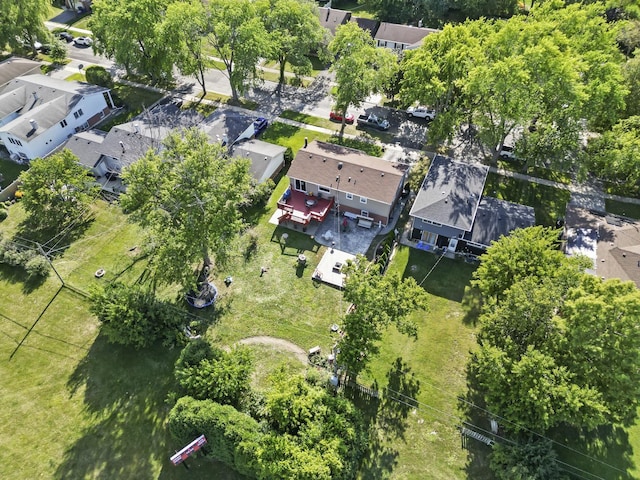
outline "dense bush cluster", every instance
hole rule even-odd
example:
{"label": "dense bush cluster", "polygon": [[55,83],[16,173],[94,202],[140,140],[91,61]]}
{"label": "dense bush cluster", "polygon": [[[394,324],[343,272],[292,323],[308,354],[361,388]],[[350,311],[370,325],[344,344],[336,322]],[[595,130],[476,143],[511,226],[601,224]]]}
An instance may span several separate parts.
{"label": "dense bush cluster", "polygon": [[106,335],[110,342],[141,348],[149,346],[158,340],[162,340],[164,345],[172,345],[185,339],[181,328],[185,323],[185,318],[164,302],[157,300],[152,292],[140,285],[126,285],[118,282],[114,282],[93,291],[91,297],[92,301],[91,310],[98,318],[101,323],[101,331]]}
{"label": "dense bush cluster", "polygon": [[[47,259],[34,250],[23,248],[8,240],[2,240],[0,243],[0,263],[15,267],[20,267],[24,269],[28,276],[29,280],[33,279],[44,278],[49,274],[50,267]],[[0,210],[1,213],[5,210]]]}
{"label": "dense bush cluster", "polygon": [[242,400],[246,398],[250,388],[250,377],[252,369],[252,359],[249,351],[242,348],[236,348],[228,352],[212,347],[205,340],[196,340],[186,346],[176,364],[175,376],[184,394],[200,400],[210,399],[214,401],[239,407]]}
{"label": "dense bush cluster", "polygon": [[98,65],[94,65],[89,67],[85,70],[85,74],[87,82],[93,84],[109,88],[113,88],[113,80],[110,73],[103,67]]}
{"label": "dense bush cluster", "polygon": [[[209,399],[199,400],[189,396],[180,398],[169,415],[169,430],[180,445],[204,433],[208,441],[207,456],[224,463],[249,478],[265,479],[284,478],[309,479],[342,479],[355,478],[358,464],[367,445],[367,437],[360,414],[349,400],[336,396],[319,382],[310,382],[301,375],[292,375],[284,368],[271,377],[271,388],[264,397],[261,407],[250,414]],[[198,342],[184,351],[177,366],[201,365],[216,352],[204,342]],[[182,375],[189,373],[182,367]]]}

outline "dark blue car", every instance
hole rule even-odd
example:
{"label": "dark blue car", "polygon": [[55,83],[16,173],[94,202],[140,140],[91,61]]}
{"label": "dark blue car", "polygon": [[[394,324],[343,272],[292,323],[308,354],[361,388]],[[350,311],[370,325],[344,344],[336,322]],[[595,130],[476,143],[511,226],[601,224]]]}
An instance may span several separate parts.
{"label": "dark blue car", "polygon": [[258,117],[254,122],[254,130],[256,138],[268,125],[268,122],[266,118],[262,117]]}

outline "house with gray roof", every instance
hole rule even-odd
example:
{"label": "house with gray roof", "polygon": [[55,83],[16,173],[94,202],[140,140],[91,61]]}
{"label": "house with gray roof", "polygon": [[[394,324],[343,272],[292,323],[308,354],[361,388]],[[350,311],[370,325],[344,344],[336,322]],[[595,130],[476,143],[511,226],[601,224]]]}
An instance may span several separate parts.
{"label": "house with gray roof", "polygon": [[258,184],[262,183],[270,179],[274,179],[284,166],[286,148],[281,146],[265,142],[255,139],[250,139],[234,143],[231,149],[232,156],[236,157],[247,158],[251,159],[250,172]]}
{"label": "house with gray roof", "polygon": [[115,107],[110,95],[110,89],[80,82],[69,82],[37,74],[17,78],[9,82],[0,92],[0,142],[4,144],[8,151],[12,160],[19,162],[26,162],[35,158],[44,157],[56,149],[73,134],[91,127],[97,123]]}
{"label": "house with gray roof", "polygon": [[378,47],[385,47],[397,51],[409,50],[417,48],[421,45],[424,38],[430,34],[440,32],[436,29],[396,24],[387,22],[381,22],[375,34],[374,38]]}
{"label": "house with gray roof", "polygon": [[410,213],[413,228],[411,238],[418,241],[418,246],[427,250],[436,247],[445,248],[452,252],[465,251],[476,254],[482,253],[491,243],[515,229],[529,227],[535,225],[535,214],[533,208],[482,195],[489,169],[487,166],[458,162],[442,156],[436,156],[433,161],[416,197]]}
{"label": "house with gray roof", "polygon": [[335,35],[337,27],[346,23],[350,20],[351,16],[351,12],[332,8],[322,7],[318,9],[319,13],[319,18],[321,26],[328,29],[332,35]]}
{"label": "house with gray roof", "polygon": [[38,73],[42,63],[19,57],[10,57],[0,63],[0,88],[16,78],[31,73]]}
{"label": "house with gray roof", "polygon": [[366,18],[358,17],[351,17],[351,21],[356,22],[359,27],[363,30],[368,31],[374,39],[380,25],[380,21],[375,19]]}
{"label": "house with gray roof", "polygon": [[79,162],[91,171],[105,190],[117,193],[124,190],[119,178],[123,169],[137,161],[151,149],[159,152],[162,148],[162,142],[172,131],[196,127],[207,133],[211,142],[227,143],[230,148],[230,155],[249,158],[252,162],[250,171],[259,184],[278,172],[284,164],[284,148],[254,139],[254,118],[228,109],[219,109],[206,118],[194,110],[182,110],[177,104],[165,103],[156,106],[140,115],[130,122],[115,126],[107,133],[96,130],[80,132],[72,136],[63,147],[70,149],[79,159]]}

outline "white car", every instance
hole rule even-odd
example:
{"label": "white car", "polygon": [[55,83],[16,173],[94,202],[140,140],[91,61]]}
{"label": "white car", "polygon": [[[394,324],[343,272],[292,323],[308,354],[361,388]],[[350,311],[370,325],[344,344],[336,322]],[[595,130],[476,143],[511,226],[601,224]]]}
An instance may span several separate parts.
{"label": "white car", "polygon": [[514,151],[514,147],[509,145],[503,145],[503,146],[499,154],[500,157],[504,159],[511,160],[515,160],[516,158]]}
{"label": "white car", "polygon": [[406,112],[409,117],[413,117],[422,118],[429,120],[434,120],[436,115],[435,110],[426,107],[420,106],[415,106],[417,107],[412,106],[407,109]]}
{"label": "white car", "polygon": [[73,40],[73,41],[76,46],[91,46],[93,42],[91,38],[87,37],[78,37]]}

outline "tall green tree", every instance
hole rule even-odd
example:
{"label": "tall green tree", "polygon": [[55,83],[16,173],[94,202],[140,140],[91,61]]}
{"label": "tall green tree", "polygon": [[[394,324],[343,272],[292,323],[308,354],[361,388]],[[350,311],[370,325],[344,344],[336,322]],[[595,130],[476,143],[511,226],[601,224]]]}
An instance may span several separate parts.
{"label": "tall green tree", "polygon": [[36,159],[31,162],[30,168],[20,174],[21,188],[24,194],[22,202],[27,216],[27,220],[33,229],[59,231],[74,222],[87,211],[89,206],[94,199],[99,189],[90,173],[80,165],[77,157],[70,151],[66,149],[45,159]]}
{"label": "tall green tree", "polygon": [[193,268],[198,264],[213,265],[212,254],[220,262],[224,261],[232,247],[233,240],[240,232],[243,223],[238,206],[250,190],[249,162],[245,159],[227,158],[225,148],[218,144],[210,144],[207,135],[195,128],[180,132],[174,132],[165,139],[160,153],[150,151],[141,159],[129,167],[122,175],[128,191],[121,198],[122,207],[131,213],[132,218],[147,230],[150,244],[153,248],[152,262],[157,280],[162,283],[179,283],[187,290],[193,287],[196,281]]}
{"label": "tall green tree", "polygon": [[343,120],[340,135],[342,137],[345,126],[345,113],[350,106],[359,107],[365,99],[372,94],[382,92],[393,78],[398,66],[397,56],[388,49],[376,47],[373,39],[369,33],[361,28],[354,22],[349,22],[337,28],[335,37],[329,45],[329,50],[334,58],[331,69],[336,74],[337,91],[334,98],[337,111],[343,114]]}
{"label": "tall green tree", "polygon": [[230,83],[233,98],[237,100],[240,94],[244,93],[249,83],[258,79],[257,70],[257,65],[260,58],[267,58],[271,56],[271,48],[270,37],[261,19],[257,14],[257,4],[251,0],[210,0],[208,4],[207,14],[210,22],[208,41],[216,56],[221,59],[225,66],[226,73]]}
{"label": "tall green tree", "polygon": [[600,177],[620,185],[630,194],[636,194],[640,188],[640,116],[633,116],[620,121],[609,131],[605,132],[600,136],[590,139],[584,155],[584,169],[596,174]]}
{"label": "tall green tree", "polygon": [[203,50],[203,45],[209,32],[209,28],[204,5],[199,1],[177,1],[169,5],[160,28],[161,35],[166,39],[172,50],[176,66],[182,75],[193,76],[203,90],[203,97],[207,93],[204,75],[211,65],[211,61]]}
{"label": "tall green tree", "polygon": [[478,138],[491,149],[495,160],[510,134],[517,140],[516,153],[533,162],[564,162],[567,153],[578,148],[584,118],[591,128],[606,129],[616,122],[623,109],[627,92],[621,72],[621,57],[615,41],[616,29],[604,21],[602,4],[564,6],[559,2],[548,2],[532,11],[529,16],[517,16],[505,21],[479,20],[445,28],[441,33],[429,35],[418,50],[407,53],[403,62],[404,75],[401,97],[407,103],[418,102],[434,106],[440,113],[430,128],[430,141],[449,140],[463,123],[476,125]]}
{"label": "tall green tree", "polygon": [[35,56],[36,52],[35,45],[35,41],[46,42],[50,35],[48,31],[44,25],[44,21],[48,18],[50,1],[44,0],[24,0],[18,1],[2,0],[0,3],[0,48],[8,46],[13,49],[22,49],[24,41]]}
{"label": "tall green tree", "polygon": [[345,315],[343,329],[345,333],[338,345],[340,351],[338,362],[346,367],[349,375],[356,377],[373,357],[379,353],[379,343],[388,326],[393,325],[402,333],[413,337],[417,337],[417,326],[409,318],[411,313],[417,310],[424,310],[428,309],[426,292],[418,285],[412,277],[402,280],[398,275],[380,275],[380,265],[370,264],[361,256],[345,267],[346,276],[344,298],[353,304],[353,308]]}
{"label": "tall green tree", "polygon": [[541,226],[537,226],[528,228],[516,230],[491,245],[482,257],[482,262],[474,274],[472,286],[478,289],[484,302],[490,304],[500,301],[506,292],[517,282],[526,278],[533,278],[539,280],[552,279],[556,284],[573,285],[578,274],[585,268],[589,267],[589,262],[581,257],[567,258],[559,248],[559,231]]}
{"label": "tall green tree", "polygon": [[155,81],[163,80],[171,77],[174,59],[170,45],[172,41],[162,34],[161,24],[170,0],[141,0],[133,2],[126,0],[95,0],[92,7],[93,11],[90,23],[90,27],[94,35],[94,51],[107,57],[122,65],[129,74],[135,72],[148,75]]}
{"label": "tall green tree", "polygon": [[272,47],[269,58],[278,62],[280,71],[279,82],[280,87],[285,84],[285,68],[287,63],[293,66],[294,72],[298,75],[309,75],[313,69],[308,55],[315,54],[322,54],[326,47],[328,31],[322,28],[319,21],[317,4],[311,0],[261,0],[258,4],[258,11],[270,36]]}

